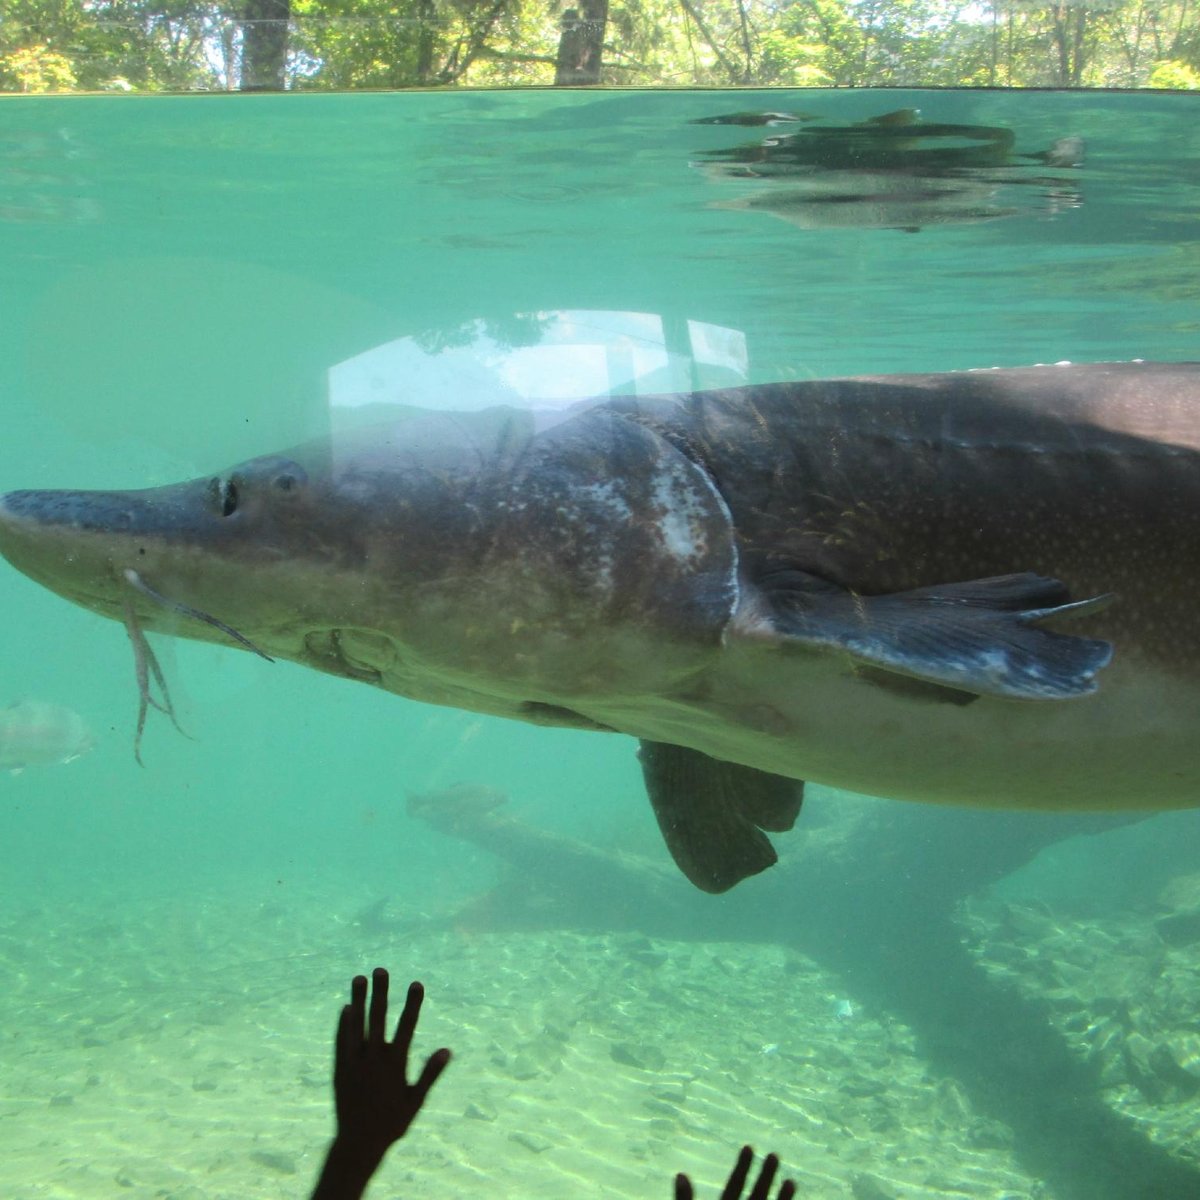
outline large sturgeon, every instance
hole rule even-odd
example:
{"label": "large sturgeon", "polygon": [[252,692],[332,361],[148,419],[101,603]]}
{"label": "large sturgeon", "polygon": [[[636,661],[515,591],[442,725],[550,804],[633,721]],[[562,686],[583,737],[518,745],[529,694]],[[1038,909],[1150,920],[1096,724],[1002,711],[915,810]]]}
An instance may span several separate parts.
{"label": "large sturgeon", "polygon": [[671,852],[693,883],[716,892],[775,861],[766,831],[791,828],[806,779],[877,795],[969,805],[1091,809],[1183,807],[1200,803],[1200,364],[1122,363],[853,378],[595,402],[549,419],[514,409],[418,416],[362,434],[251,460],[217,476],[138,492],[19,491],[0,499],[0,550],[19,569],[70,600],[125,623],[134,645],[143,706],[169,707],[143,628],[231,643],[422,700],[539,723],[618,731],[638,737],[647,787]]}

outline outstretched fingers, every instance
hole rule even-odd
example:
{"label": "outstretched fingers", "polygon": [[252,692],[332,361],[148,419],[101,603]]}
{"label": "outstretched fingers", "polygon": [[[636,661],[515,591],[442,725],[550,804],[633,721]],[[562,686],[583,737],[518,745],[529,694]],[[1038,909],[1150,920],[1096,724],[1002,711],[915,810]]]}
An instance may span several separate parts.
{"label": "outstretched fingers", "polygon": [[[720,1200],[740,1200],[742,1193],[753,1159],[753,1149],[746,1144],[739,1152],[735,1165],[721,1194]],[[758,1186],[752,1195],[752,1200],[759,1200]]]}
{"label": "outstretched fingers", "polygon": [[374,1049],[384,1046],[386,1035],[386,1024],[389,983],[388,971],[378,966],[372,973],[372,988],[367,1025],[367,1041]]}
{"label": "outstretched fingers", "polygon": [[394,1042],[399,1050],[406,1056],[411,1046],[424,998],[424,987],[419,981],[413,981],[409,985],[403,1010],[397,1024]]}
{"label": "outstretched fingers", "polygon": [[770,1190],[781,1161],[775,1153],[769,1153],[765,1158],[757,1180],[749,1196],[749,1200],[770,1200]]}
{"label": "outstretched fingers", "polygon": [[423,1104],[428,1093],[449,1063],[452,1056],[449,1048],[440,1048],[433,1053],[426,1062],[419,1078],[413,1086],[419,1098],[419,1103]]}
{"label": "outstretched fingers", "polygon": [[367,983],[366,976],[358,975],[351,982],[351,1002],[342,1008],[339,1019],[335,1045],[336,1057],[342,1059],[362,1047]]}

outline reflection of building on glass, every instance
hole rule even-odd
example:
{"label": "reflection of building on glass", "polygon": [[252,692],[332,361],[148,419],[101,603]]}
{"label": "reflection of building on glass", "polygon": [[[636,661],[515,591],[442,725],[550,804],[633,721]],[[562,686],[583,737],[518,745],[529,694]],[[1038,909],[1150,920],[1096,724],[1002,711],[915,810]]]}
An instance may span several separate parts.
{"label": "reflection of building on glass", "polygon": [[342,409],[401,404],[440,409],[475,409],[497,404],[533,404],[541,406],[595,396],[680,391],[736,385],[747,382],[748,362],[744,333],[699,321],[643,313],[568,310],[515,315],[506,319],[478,318],[450,330],[429,331],[388,342],[335,365],[328,372],[330,406]]}

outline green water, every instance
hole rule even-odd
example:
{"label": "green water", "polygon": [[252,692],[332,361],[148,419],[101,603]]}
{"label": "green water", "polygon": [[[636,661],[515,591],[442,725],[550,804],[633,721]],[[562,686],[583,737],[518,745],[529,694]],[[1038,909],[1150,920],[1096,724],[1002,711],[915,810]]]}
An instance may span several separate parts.
{"label": "green water", "polygon": [[[669,929],[651,913],[562,889],[531,901],[523,932],[502,901],[471,930],[438,922],[507,877],[492,857],[407,817],[403,797],[467,781],[500,789],[527,826],[667,863],[627,739],[539,729],[426,706],[214,646],[159,642],[188,738],[152,713],[139,768],[131,752],[137,693],[125,634],[6,569],[0,573],[0,704],[30,696],[77,709],[100,737],[86,758],[0,778],[0,1196],[264,1199],[305,1195],[330,1129],[326,1042],[349,974],[379,962],[429,985],[428,1046],[450,1043],[460,1055],[410,1139],[394,1151],[374,1196],[667,1196],[671,1170],[692,1169],[709,1193],[741,1140],[779,1149],[812,1196],[1135,1198],[1200,1194],[1186,1132],[1200,1115],[1188,1081],[1200,958],[1155,940],[1153,901],[1170,878],[1198,871],[1189,813],[1054,848],[1006,888],[1029,912],[1023,943],[1000,918],[961,928],[980,958],[1012,976],[1014,1013],[1047,983],[1021,964],[1111,942],[1113,955],[1075,968],[1105,984],[1032,1016],[1109,1075],[1062,1100],[1068,1109],[1111,1112],[1144,1144],[1164,1143],[1175,1157],[1073,1158],[1032,1132],[1046,1123],[1036,1102],[989,1105],[1012,1048],[991,1042],[1005,1006],[982,1029],[945,978],[910,979],[930,947],[896,952],[907,926],[836,925],[863,900],[862,883],[815,915],[768,875],[717,901],[678,893]],[[1194,359],[1200,319],[1200,134],[1194,99],[1171,95],[858,92],[570,93],[0,100],[0,487],[141,487],[189,477],[329,431],[372,401],[472,408],[528,390],[540,398],[858,373],[1131,358]],[[928,121],[1010,127],[1027,155],[1070,135],[1085,140],[1083,166],[1053,169],[1028,159],[976,183],[957,211],[809,205],[785,219],[751,202],[783,190],[778,180],[719,177],[704,153],[770,138],[778,128],[691,124],[723,112],[790,109],[849,124],[911,105]],[[779,845],[786,859],[857,804],[824,793]],[[1093,1027],[1123,1005],[1120,1065],[1109,1067]],[[1156,1051],[1181,1045],[1175,1074],[1143,1065]],[[953,1018],[962,1051],[939,1050],[934,1030]],[[940,1015],[920,1009],[920,992],[942,993]],[[838,931],[822,958],[821,921]]]}

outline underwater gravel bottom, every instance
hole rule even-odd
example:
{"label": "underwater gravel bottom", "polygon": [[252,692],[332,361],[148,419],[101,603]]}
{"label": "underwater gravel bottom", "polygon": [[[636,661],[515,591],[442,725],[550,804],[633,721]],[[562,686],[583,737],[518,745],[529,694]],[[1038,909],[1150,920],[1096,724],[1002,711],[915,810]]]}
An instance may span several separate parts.
{"label": "underwater gravel bottom", "polygon": [[[1002,1130],[979,1118],[953,1080],[931,1076],[904,1025],[861,1007],[808,959],[778,946],[655,940],[636,934],[465,934],[449,930],[381,930],[338,894],[296,906],[254,895],[165,899],[98,919],[84,907],[27,912],[0,927],[0,1028],[8,1068],[0,1088],[0,1193],[8,1199],[279,1200],[307,1195],[332,1128],[330,1076],[333,1029],[353,972],[388,965],[395,991],[417,976],[428,988],[416,1052],[450,1045],[455,1059],[408,1138],[393,1150],[371,1191],[374,1196],[651,1197],[668,1195],[673,1171],[686,1168],[705,1192],[714,1192],[742,1141],[777,1150],[809,1199],[963,1197],[1015,1200],[1049,1194],[1015,1166]],[[362,959],[347,957],[348,933],[364,947]],[[178,971],[177,962],[202,963],[201,969]]]}

